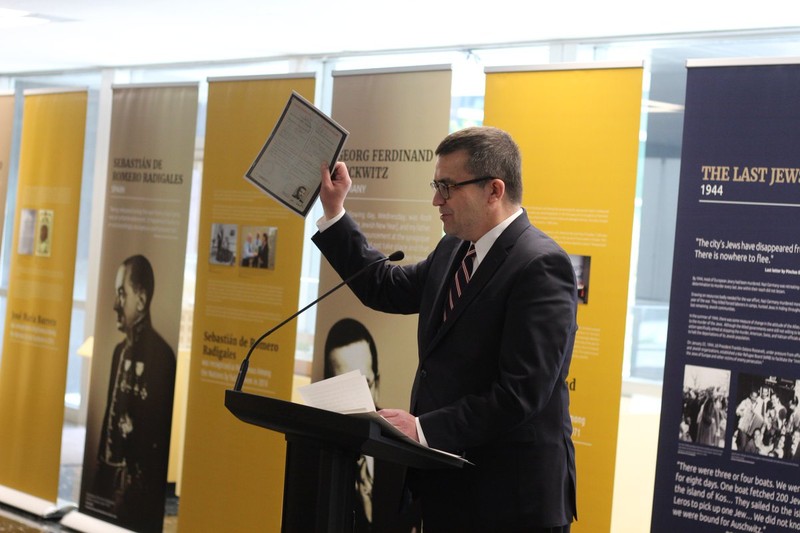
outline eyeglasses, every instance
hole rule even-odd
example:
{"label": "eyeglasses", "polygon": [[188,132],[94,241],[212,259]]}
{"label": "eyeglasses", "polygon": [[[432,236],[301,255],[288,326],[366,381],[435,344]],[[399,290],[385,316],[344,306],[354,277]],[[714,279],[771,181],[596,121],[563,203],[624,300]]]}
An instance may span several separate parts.
{"label": "eyeglasses", "polygon": [[481,177],[457,183],[451,184],[439,181],[432,181],[430,184],[431,188],[436,192],[445,200],[450,199],[450,190],[465,185],[472,184],[494,179],[491,175]]}

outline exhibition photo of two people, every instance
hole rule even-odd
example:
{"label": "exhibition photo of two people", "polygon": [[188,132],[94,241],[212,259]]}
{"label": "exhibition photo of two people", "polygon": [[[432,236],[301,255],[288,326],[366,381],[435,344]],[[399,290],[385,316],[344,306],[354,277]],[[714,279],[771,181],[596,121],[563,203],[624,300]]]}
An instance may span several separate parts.
{"label": "exhibition photo of two people", "polygon": [[[412,388],[409,411],[383,408],[379,413],[412,439],[430,447],[461,455],[470,463],[459,469],[408,470],[405,484],[421,507],[423,532],[569,532],[571,522],[577,518],[575,461],[567,381],[576,331],[576,281],[570,258],[558,244],[531,224],[522,204],[521,154],[510,134],[493,127],[470,127],[448,135],[437,147],[432,204],[438,210],[445,235],[423,261],[406,265],[377,264],[348,283],[352,291],[367,307],[388,313],[418,314],[418,363]],[[345,164],[337,161],[331,174],[326,166],[321,167],[321,199],[324,213],[312,240],[343,280],[385,255],[369,245],[365,236],[343,207],[352,182]]]}

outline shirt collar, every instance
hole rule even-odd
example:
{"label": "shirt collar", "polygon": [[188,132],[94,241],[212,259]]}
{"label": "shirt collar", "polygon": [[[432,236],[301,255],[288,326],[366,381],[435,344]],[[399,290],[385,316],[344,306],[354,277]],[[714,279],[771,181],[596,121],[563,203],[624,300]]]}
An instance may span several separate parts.
{"label": "shirt collar", "polygon": [[494,243],[503,232],[516,218],[522,214],[523,211],[520,207],[516,212],[507,218],[482,236],[479,240],[474,243],[476,252],[476,255],[472,270],[475,271]]}

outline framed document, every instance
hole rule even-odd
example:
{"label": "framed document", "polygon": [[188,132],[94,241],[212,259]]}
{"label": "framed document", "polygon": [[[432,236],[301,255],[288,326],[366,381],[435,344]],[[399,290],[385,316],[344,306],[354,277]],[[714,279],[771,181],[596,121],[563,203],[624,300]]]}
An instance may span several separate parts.
{"label": "framed document", "polygon": [[320,191],[320,165],[327,162],[331,172],[349,134],[346,130],[297,93],[293,91],[276,125],[244,177],[292,210],[304,217],[308,214]]}

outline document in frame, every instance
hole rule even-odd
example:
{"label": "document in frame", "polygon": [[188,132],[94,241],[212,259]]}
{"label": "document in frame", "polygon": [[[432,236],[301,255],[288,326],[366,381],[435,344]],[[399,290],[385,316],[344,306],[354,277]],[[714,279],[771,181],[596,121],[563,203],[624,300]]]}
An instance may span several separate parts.
{"label": "document in frame", "polygon": [[320,191],[320,167],[323,162],[327,162],[331,171],[349,134],[346,130],[296,92],[292,92],[287,104],[274,128],[258,155],[245,175],[246,179],[297,213],[305,217],[310,210]]}

